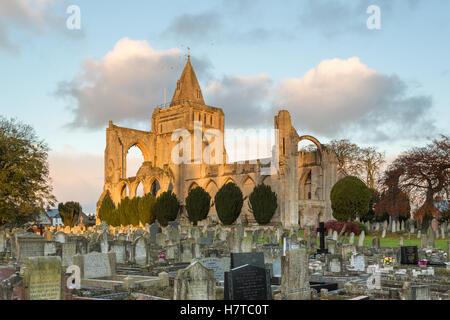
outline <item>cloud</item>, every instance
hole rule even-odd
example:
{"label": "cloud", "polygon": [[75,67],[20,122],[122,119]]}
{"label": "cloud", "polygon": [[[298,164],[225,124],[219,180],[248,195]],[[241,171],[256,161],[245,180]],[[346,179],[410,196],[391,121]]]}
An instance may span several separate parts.
{"label": "cloud", "polygon": [[53,192],[59,202],[75,201],[80,202],[84,212],[91,213],[95,213],[96,203],[101,194],[104,181],[104,177],[103,156],[99,154],[84,153],[77,150],[70,146],[67,146],[62,149],[49,152],[49,165],[53,188]]}
{"label": "cloud", "polygon": [[254,3],[246,2],[235,2],[229,4],[227,7],[228,14],[224,14],[222,11],[214,10],[193,14],[183,14],[174,17],[168,26],[160,35],[161,39],[170,38],[189,43],[208,43],[212,45],[216,43],[258,43],[270,40],[275,41],[280,41],[291,40],[295,37],[289,32],[274,28],[269,29],[259,26],[243,28],[243,24],[236,23],[236,13],[230,13],[235,11],[239,11],[239,16],[244,17],[244,21],[248,22],[248,10],[254,7]]}
{"label": "cloud", "polygon": [[18,51],[18,46],[10,40],[9,33],[12,26],[28,32],[41,33],[56,29],[61,31],[67,33],[65,27],[64,16],[55,13],[54,9],[57,4],[65,3],[61,0],[17,0],[7,1],[0,1],[0,31],[0,47],[9,51],[17,53]]}
{"label": "cloud", "polygon": [[226,127],[255,127],[260,125],[270,118],[270,108],[266,107],[271,96],[272,86],[272,81],[267,74],[262,73],[254,76],[223,76],[221,79],[210,81],[205,90],[205,95],[208,99],[207,103],[216,106],[220,106],[224,110],[226,117]]}
{"label": "cloud", "polygon": [[[184,54],[179,49],[155,50],[145,41],[137,41],[127,38],[123,38],[117,42],[113,50],[109,52],[100,60],[88,58],[83,61],[81,73],[70,81],[64,81],[59,84],[56,92],[57,96],[74,100],[75,104],[72,108],[75,117],[71,125],[75,127],[84,127],[94,129],[105,127],[110,120],[124,124],[139,122],[144,122],[148,123],[154,108],[164,102],[164,90],[167,89],[167,102],[170,102],[178,78],[186,62]],[[192,63],[199,78],[207,77],[210,64],[207,60],[199,60],[192,57]]]}
{"label": "cloud", "polygon": [[162,34],[164,36],[169,36],[181,39],[188,39],[191,41],[206,41],[217,40],[217,35],[222,30],[223,26],[221,21],[222,16],[215,12],[203,12],[205,13],[193,14],[185,14],[174,17],[173,19],[167,28]]}
{"label": "cloud", "polygon": [[[366,11],[369,6],[376,5],[380,7],[382,24],[387,19],[391,19],[392,15],[397,11],[404,15],[406,10],[415,10],[418,6],[418,0],[414,0],[402,1],[398,3],[394,3],[389,0],[355,0],[351,1],[339,0],[330,1],[324,0],[307,0],[301,4],[299,12],[299,24],[302,29],[306,28],[314,30],[328,38],[350,33],[362,33],[372,32],[366,28],[366,22],[369,16]],[[400,4],[401,10],[395,6]]]}
{"label": "cloud", "polygon": [[408,96],[409,86],[396,75],[387,75],[376,72],[360,62],[359,58],[355,57],[346,60],[338,59],[324,60],[316,67],[308,71],[302,78],[286,79],[281,82],[276,94],[278,102],[289,110],[298,127],[303,131],[310,131],[330,137],[339,133],[344,134],[349,134],[373,141],[379,141],[391,139],[420,137],[424,132],[429,132],[435,129],[432,120],[428,118],[432,104],[432,97],[420,95]]}

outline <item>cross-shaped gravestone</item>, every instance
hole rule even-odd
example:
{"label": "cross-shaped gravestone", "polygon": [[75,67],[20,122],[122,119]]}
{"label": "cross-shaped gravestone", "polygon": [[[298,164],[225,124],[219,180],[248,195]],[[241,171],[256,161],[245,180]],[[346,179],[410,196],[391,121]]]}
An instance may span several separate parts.
{"label": "cross-shaped gravestone", "polygon": [[319,224],[319,228],[317,228],[317,232],[321,233],[320,234],[320,247],[317,251],[317,254],[321,254],[328,253],[328,251],[329,250],[325,249],[325,232],[326,230],[324,226],[324,222],[320,222]]}

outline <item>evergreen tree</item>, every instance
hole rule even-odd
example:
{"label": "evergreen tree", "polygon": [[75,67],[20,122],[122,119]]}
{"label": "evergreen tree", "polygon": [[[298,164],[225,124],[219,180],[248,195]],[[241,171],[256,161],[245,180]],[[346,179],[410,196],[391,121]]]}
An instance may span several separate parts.
{"label": "evergreen tree", "polygon": [[277,208],[277,197],[276,193],[271,190],[271,187],[263,184],[260,184],[254,188],[253,192],[249,195],[249,207],[253,214],[256,220],[260,224],[266,224],[270,222]]}
{"label": "evergreen tree", "polygon": [[180,209],[180,204],[175,194],[170,191],[166,191],[161,194],[156,200],[154,207],[155,216],[159,223],[163,227],[167,226],[170,221],[174,221],[177,217]]}
{"label": "evergreen tree", "polygon": [[138,206],[139,216],[139,220],[144,226],[146,223],[151,224],[155,221],[155,217],[154,206],[156,202],[156,198],[150,193],[149,193],[140,198]]}
{"label": "evergreen tree", "polygon": [[186,208],[188,217],[191,222],[195,225],[200,221],[206,219],[208,215],[210,209],[211,197],[202,187],[197,187],[190,190],[188,195],[186,198]]}
{"label": "evergreen tree", "polygon": [[231,182],[230,182],[220,188],[215,197],[215,204],[217,213],[220,220],[223,224],[228,225],[233,224],[240,215],[243,203],[243,195],[241,191],[237,185]]}

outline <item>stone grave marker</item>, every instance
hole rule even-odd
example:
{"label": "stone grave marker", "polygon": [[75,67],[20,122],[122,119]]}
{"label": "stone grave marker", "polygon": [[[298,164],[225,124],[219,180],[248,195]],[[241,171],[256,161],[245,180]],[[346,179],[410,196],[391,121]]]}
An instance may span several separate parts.
{"label": "stone grave marker", "polygon": [[191,265],[184,269],[178,271],[177,277],[175,278],[174,289],[174,300],[216,300],[216,281],[213,270],[207,268],[199,262],[195,260]]}
{"label": "stone grave marker", "polygon": [[64,278],[62,275],[61,257],[31,257],[26,259],[26,268],[24,274],[25,296],[26,300],[64,300]]}
{"label": "stone grave marker", "polygon": [[110,252],[112,252],[116,254],[116,263],[120,264],[124,264],[127,263],[127,257],[128,257],[126,245],[126,241],[116,240],[111,243],[110,248]]}
{"label": "stone grave marker", "polygon": [[351,263],[354,270],[359,271],[364,271],[365,269],[365,259],[363,254],[357,253],[352,256],[352,263]]}
{"label": "stone grave marker", "polygon": [[17,260],[18,264],[23,265],[26,263],[26,259],[30,257],[44,256],[45,252],[45,239],[41,236],[31,233],[26,233],[28,234],[23,234],[16,237],[17,245]]}
{"label": "stone grave marker", "polygon": [[417,246],[404,246],[402,247],[401,248],[401,264],[410,265],[417,265],[419,261],[418,254],[418,250]]}
{"label": "stone grave marker", "polygon": [[224,300],[271,300],[272,298],[270,281],[269,276],[269,270],[251,265],[246,264],[230,270],[231,271],[225,273],[224,290]]}
{"label": "stone grave marker", "polygon": [[157,223],[154,223],[150,225],[150,243],[155,244],[156,242],[156,237],[158,233],[161,233],[161,230]]}
{"label": "stone grave marker", "polygon": [[231,253],[230,258],[231,258],[231,262],[230,269],[233,269],[247,264],[255,266],[260,268],[264,268],[265,265],[264,254],[263,252],[253,252],[249,253]]}
{"label": "stone grave marker", "polygon": [[362,247],[364,243],[365,236],[365,232],[366,231],[362,230],[359,236],[358,245],[360,247]]}
{"label": "stone grave marker", "polygon": [[116,273],[116,254],[112,252],[108,253],[97,253],[96,252],[83,255],[74,255],[74,264],[80,266],[81,275],[82,279],[91,279],[107,277],[113,277]]}
{"label": "stone grave marker", "polygon": [[378,237],[374,237],[372,240],[372,247],[376,249],[380,249],[380,239]]}
{"label": "stone grave marker", "polygon": [[[221,258],[203,258],[196,261],[198,261],[207,268],[211,270],[213,270],[215,279],[219,282],[223,282],[224,281],[224,277],[225,269],[224,260]],[[228,263],[229,265],[229,261],[227,261]]]}
{"label": "stone grave marker", "polygon": [[302,248],[297,250],[289,250],[281,259],[281,267],[282,271],[281,282],[281,294],[284,299],[291,300],[309,300],[311,297],[309,283],[309,272],[308,255],[307,250]]}
{"label": "stone grave marker", "polygon": [[341,274],[343,271],[343,262],[342,255],[331,254],[326,256],[326,263],[325,261],[327,271],[328,271],[334,274]]}
{"label": "stone grave marker", "polygon": [[134,246],[134,261],[137,265],[146,266],[149,262],[149,253],[146,238],[142,237],[138,237],[135,241]]}
{"label": "stone grave marker", "polygon": [[73,256],[75,256],[77,254],[76,249],[76,243],[72,242],[70,243],[61,243],[62,264],[62,266],[66,267],[72,265],[73,263]]}

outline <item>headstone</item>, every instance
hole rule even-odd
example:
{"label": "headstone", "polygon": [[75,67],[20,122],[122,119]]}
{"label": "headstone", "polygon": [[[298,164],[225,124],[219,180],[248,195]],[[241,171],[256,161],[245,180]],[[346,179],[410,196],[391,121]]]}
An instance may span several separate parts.
{"label": "headstone", "polygon": [[78,265],[80,267],[81,275],[82,279],[90,279],[108,277],[113,277],[116,273],[116,254],[112,252],[108,253],[97,253],[96,252],[83,255],[77,255],[73,257],[74,265]]}
{"label": "headstone", "polygon": [[403,220],[401,222],[401,231],[404,231],[405,229],[405,224]]}
{"label": "headstone", "polygon": [[359,236],[358,246],[361,247],[363,246],[365,237],[365,232],[366,231],[362,230]]}
{"label": "headstone", "polygon": [[135,240],[134,247],[134,259],[135,263],[142,266],[146,266],[149,262],[149,253],[147,244],[147,240],[143,237],[139,237]]}
{"label": "headstone", "polygon": [[61,231],[56,232],[53,236],[53,240],[60,243],[65,243],[67,237],[65,233]]}
{"label": "headstone", "polygon": [[320,222],[319,224],[319,228],[317,228],[317,232],[321,233],[320,234],[320,246],[318,250],[317,251],[318,254],[323,254],[328,253],[328,249],[325,248],[325,234],[326,228],[325,230],[324,222]]}
{"label": "headstone", "polygon": [[56,242],[52,241],[46,241],[44,247],[44,256],[52,256],[56,255],[57,251]]}
{"label": "headstone", "polygon": [[161,230],[157,223],[154,223],[150,225],[150,243],[155,244],[156,242],[156,235],[161,232]]}
{"label": "headstone", "polygon": [[402,246],[401,249],[401,264],[412,265],[417,265],[419,261],[418,254],[418,250],[417,246]]}
{"label": "headstone", "polygon": [[443,222],[440,227],[441,231],[441,239],[444,240],[445,238],[445,226]]}
{"label": "headstone", "polygon": [[216,282],[213,271],[207,268],[199,262],[195,261],[185,269],[179,270],[174,283],[174,300],[216,300]]}
{"label": "headstone", "polygon": [[430,287],[426,285],[419,285],[407,283],[405,283],[403,288],[406,292],[405,296],[407,300],[431,300],[430,291]]}
{"label": "headstone", "polygon": [[[198,260],[199,262],[207,268],[211,270],[213,270],[216,281],[220,282],[224,281],[224,275],[225,271],[224,260],[221,258],[203,258]],[[229,260],[228,263],[229,265]]]}
{"label": "headstone", "polygon": [[326,265],[327,271],[332,273],[335,274],[341,274],[343,271],[343,260],[341,255],[340,255],[331,254],[326,256]]}
{"label": "headstone", "polygon": [[336,252],[336,241],[331,239],[327,239],[326,244],[327,242],[327,249],[330,254],[335,254]]}
{"label": "headstone", "polygon": [[246,253],[252,252],[252,239],[250,238],[244,238],[241,243],[241,252]]}
{"label": "headstone", "polygon": [[62,266],[66,266],[65,267],[69,266],[73,264],[73,258],[76,254],[76,243],[72,242],[70,243],[63,243],[61,244],[62,254]]}
{"label": "headstone", "polygon": [[231,253],[231,262],[230,269],[233,269],[247,264],[255,266],[260,268],[264,268],[265,264],[264,257],[264,253],[262,252],[253,252],[251,253]]}
{"label": "headstone", "polygon": [[225,277],[224,300],[271,300],[272,298],[271,288],[269,276],[269,270],[251,265],[244,265],[232,269],[228,272],[225,273]]}
{"label": "headstone", "polygon": [[289,250],[284,257],[281,258],[281,266],[282,270],[281,283],[281,294],[284,299],[291,300],[310,300],[311,296],[309,284],[309,274],[308,254],[306,249],[300,249],[296,250]]}
{"label": "headstone", "polygon": [[402,246],[404,245],[404,242],[403,237],[400,237],[399,241],[399,245]]}
{"label": "headstone", "polygon": [[17,245],[17,261],[19,265],[24,265],[26,261],[26,258],[40,256],[44,256],[45,239],[38,235],[31,233],[23,234],[16,237]]}
{"label": "headstone", "polygon": [[194,240],[192,239],[191,239],[181,243],[181,262],[189,262],[189,264],[194,256],[193,251]]}
{"label": "headstone", "polygon": [[336,230],[333,231],[332,239],[335,241],[339,240],[338,239],[338,234]]}
{"label": "headstone", "polygon": [[351,232],[349,240],[349,244],[352,244],[353,246],[354,242],[354,238],[355,234],[352,232]]}
{"label": "headstone", "polygon": [[162,234],[164,233],[159,233],[157,234],[156,235],[156,245],[163,247],[165,246],[166,242],[166,235]]}
{"label": "headstone", "polygon": [[383,229],[382,234],[382,238],[385,238],[386,234],[386,229]]}
{"label": "headstone", "polygon": [[378,232],[380,228],[380,224],[378,221],[375,226],[375,231]]}
{"label": "headstone", "polygon": [[351,263],[354,270],[359,271],[364,271],[365,269],[365,259],[363,254],[357,253],[352,256],[352,263]]}
{"label": "headstone", "polygon": [[421,235],[421,248],[426,248],[427,246],[427,236],[425,233]]}
{"label": "headstone", "polygon": [[372,240],[372,247],[376,249],[380,249],[380,239],[378,237],[374,237]]}
{"label": "headstone", "polygon": [[26,269],[24,273],[24,285],[26,289],[26,300],[64,300],[64,278],[62,275],[61,257],[31,257],[26,259]]}
{"label": "headstone", "polygon": [[396,222],[394,219],[392,222],[392,227],[391,232],[394,233],[397,231],[396,226]]}

